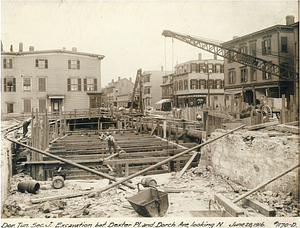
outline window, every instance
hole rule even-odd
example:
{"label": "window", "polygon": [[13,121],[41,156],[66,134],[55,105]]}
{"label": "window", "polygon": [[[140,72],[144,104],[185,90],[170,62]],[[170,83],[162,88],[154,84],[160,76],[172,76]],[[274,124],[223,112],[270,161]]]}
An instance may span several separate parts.
{"label": "window", "polygon": [[199,80],[199,89],[206,89],[206,80]]}
{"label": "window", "polygon": [[214,89],[214,80],[209,80],[208,83],[208,88],[210,89]]}
{"label": "window", "polygon": [[16,92],[16,79],[12,77],[8,77],[10,78],[4,78],[4,92]]}
{"label": "window", "polygon": [[80,69],[80,60],[68,60],[68,69]]}
{"label": "window", "polygon": [[232,84],[234,84],[236,81],[236,71],[234,70],[229,70],[229,82],[227,83]]}
{"label": "window", "polygon": [[44,113],[46,112],[46,99],[39,99],[39,112]]}
{"label": "window", "polygon": [[256,81],[257,79],[257,70],[254,68],[250,68],[250,80],[252,81]]}
{"label": "window", "polygon": [[97,78],[85,78],[84,81],[84,91],[97,91]]}
{"label": "window", "polygon": [[146,87],[145,89],[144,87],[144,94],[150,94],[150,87]]}
{"label": "window", "polygon": [[24,77],[23,80],[23,91],[26,92],[30,92],[31,90],[31,78],[29,77]]}
{"label": "window", "polygon": [[234,58],[234,52],[228,51],[228,63],[232,63]]}
{"label": "window", "polygon": [[7,113],[14,113],[14,104],[12,103],[7,103]]}
{"label": "window", "polygon": [[4,58],[3,61],[3,68],[5,69],[9,69],[13,68],[13,59],[8,59]]}
{"label": "window", "polygon": [[177,91],[178,91],[178,86],[179,86],[177,81],[175,81],[175,85],[174,90]]}
{"label": "window", "polygon": [[38,91],[43,92],[47,91],[46,90],[46,78],[38,78]]}
{"label": "window", "polygon": [[224,73],[224,64],[221,64],[221,66],[220,73]]}
{"label": "window", "polygon": [[219,80],[219,79],[215,81],[216,85],[216,89],[223,89],[224,87],[224,81],[223,80]]}
{"label": "window", "polygon": [[262,42],[262,54],[265,55],[271,54],[271,40],[270,38],[265,40]]}
{"label": "window", "polygon": [[163,77],[163,84],[164,84],[168,81],[168,77]]}
{"label": "window", "polygon": [[36,59],[35,62],[35,67],[38,68],[43,69],[47,69],[48,67],[48,60],[46,59]]}
{"label": "window", "polygon": [[210,63],[209,65],[208,63],[208,68],[210,72],[208,73],[214,73],[213,66],[214,65]]}
{"label": "window", "polygon": [[30,113],[31,111],[31,101],[29,98],[28,100],[24,100],[24,113]]}
{"label": "window", "polygon": [[281,52],[287,52],[287,37],[281,37]]}
{"label": "window", "polygon": [[198,81],[196,79],[192,79],[191,81],[190,79],[190,89],[198,89]]}
{"label": "window", "polygon": [[184,81],[184,90],[188,90],[188,80],[186,78]]}
{"label": "window", "polygon": [[221,73],[221,64],[216,64],[215,67],[215,73]]}
{"label": "window", "polygon": [[196,63],[192,63],[191,65],[191,69],[192,73],[196,73]]}
{"label": "window", "polygon": [[247,54],[248,49],[247,51],[248,47],[247,46],[243,46],[239,48],[239,50],[242,54],[243,53]]}
{"label": "window", "polygon": [[242,68],[241,71],[241,80],[242,84],[243,82],[247,82],[248,80],[248,73],[247,68]]}
{"label": "window", "polygon": [[69,81],[67,81],[68,87],[68,91],[81,91],[81,79],[79,78],[70,78],[66,79]]}
{"label": "window", "polygon": [[179,90],[183,90],[183,81],[181,79],[179,82]]}
{"label": "window", "polygon": [[144,81],[144,83],[146,83],[150,82],[150,75],[147,75],[143,77]]}
{"label": "window", "polygon": [[255,43],[250,43],[250,55],[255,56],[256,56],[256,43],[254,42]]}
{"label": "window", "polygon": [[270,74],[264,71],[268,71],[268,67],[267,66],[263,66],[262,69],[263,70],[262,73],[262,78],[263,80],[267,80],[271,79],[271,74]]}

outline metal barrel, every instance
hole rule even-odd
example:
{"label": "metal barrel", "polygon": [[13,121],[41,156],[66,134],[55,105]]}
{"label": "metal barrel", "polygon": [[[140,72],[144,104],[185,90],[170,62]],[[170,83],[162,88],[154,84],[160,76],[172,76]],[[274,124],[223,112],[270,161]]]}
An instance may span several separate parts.
{"label": "metal barrel", "polygon": [[26,190],[28,193],[32,193],[36,194],[40,187],[40,184],[34,180],[29,180],[27,181],[23,181],[18,183],[18,191],[21,191],[19,192],[25,193]]}
{"label": "metal barrel", "polygon": [[156,187],[157,185],[157,181],[151,177],[146,177],[141,180],[141,184],[145,187],[149,187],[151,186]]}

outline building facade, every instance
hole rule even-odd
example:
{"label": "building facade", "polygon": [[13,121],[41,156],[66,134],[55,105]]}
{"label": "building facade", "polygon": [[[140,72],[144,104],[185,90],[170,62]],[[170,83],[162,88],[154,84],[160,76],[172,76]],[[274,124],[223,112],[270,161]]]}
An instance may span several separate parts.
{"label": "building facade", "polygon": [[173,83],[175,76],[174,74],[171,74],[163,76],[163,84],[161,85],[162,91],[162,100],[159,101],[158,104],[161,104],[161,110],[164,111],[169,111],[173,108],[174,100],[174,96]]}
{"label": "building facade", "polygon": [[179,108],[205,105],[208,106],[215,106],[224,105],[224,67],[223,60],[218,60],[216,56],[214,56],[214,59],[201,60],[201,54],[199,54],[198,60],[193,60],[183,63],[175,65],[175,73],[172,80],[173,86],[172,90],[174,91],[174,105]]}
{"label": "building facade", "polygon": [[[223,47],[233,49],[240,52],[255,56],[291,70],[294,70],[295,66],[295,61],[296,54],[297,48],[295,45],[295,37],[293,23],[294,25],[294,16],[286,16],[286,25],[277,25],[240,37],[234,37],[234,39],[222,44]],[[226,101],[226,105],[230,105],[230,100],[235,98],[242,97],[242,101],[254,105],[258,103],[261,96],[272,98],[279,98],[285,93],[287,98],[295,93],[295,87],[293,82],[243,65],[226,58],[224,66],[225,74],[225,94],[228,94]]]}
{"label": "building facade", "polygon": [[23,46],[20,42],[19,52],[13,52],[12,47],[10,52],[1,51],[1,56],[2,93],[1,102],[1,112],[6,116],[16,116],[22,114],[31,113],[32,109],[42,112],[46,112],[50,113],[62,111],[71,111],[75,109],[83,109],[100,107],[101,103],[101,60],[105,57],[102,55],[79,52],[74,47],[72,51],[64,50],[55,50],[37,51],[31,46],[29,51],[23,51]]}
{"label": "building facade", "polygon": [[162,90],[161,85],[163,81],[163,76],[172,73],[171,71],[163,71],[163,69],[160,71],[144,71],[142,75],[143,85],[143,102],[146,110],[154,109],[155,110],[161,110],[161,104],[157,103],[161,100]]}
{"label": "building facade", "polygon": [[105,106],[109,107],[112,105],[116,107],[122,107],[127,108],[130,106],[131,102],[133,89],[134,85],[130,77],[129,81],[127,78],[120,79],[122,78],[118,76],[118,79],[115,83],[113,79],[112,78],[112,82],[108,84],[109,85],[105,88],[107,100],[107,105]]}

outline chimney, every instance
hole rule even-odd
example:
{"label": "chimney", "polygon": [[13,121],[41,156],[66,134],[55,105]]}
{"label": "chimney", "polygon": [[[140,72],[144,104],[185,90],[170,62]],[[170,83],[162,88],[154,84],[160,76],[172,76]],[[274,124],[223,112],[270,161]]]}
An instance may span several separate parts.
{"label": "chimney", "polygon": [[65,46],[64,48],[63,46],[63,50],[66,50]]}
{"label": "chimney", "polygon": [[72,47],[72,51],[76,52],[77,51],[77,47]]}
{"label": "chimney", "polygon": [[1,40],[1,52],[3,52],[3,44]]}
{"label": "chimney", "polygon": [[218,55],[214,54],[214,60],[217,60],[217,56]]}
{"label": "chimney", "polygon": [[239,36],[234,36],[233,39],[235,39],[239,38]]}
{"label": "chimney", "polygon": [[118,80],[121,80],[121,77],[119,75]]}
{"label": "chimney", "polygon": [[10,46],[10,51],[13,52],[13,45]]}
{"label": "chimney", "polygon": [[163,69],[163,66],[161,66],[161,71],[165,71]]}
{"label": "chimney", "polygon": [[29,51],[34,51],[34,46],[29,46]]}
{"label": "chimney", "polygon": [[130,77],[129,76],[129,81],[132,82],[132,78]]}
{"label": "chimney", "polygon": [[202,60],[202,53],[198,53],[198,60]]}
{"label": "chimney", "polygon": [[19,44],[19,52],[23,52],[23,43],[21,41]]}
{"label": "chimney", "polygon": [[286,25],[288,26],[294,23],[294,18],[296,18],[292,15],[288,15],[287,17],[286,15]]}
{"label": "chimney", "polygon": [[112,84],[114,81],[114,79],[112,79]]}

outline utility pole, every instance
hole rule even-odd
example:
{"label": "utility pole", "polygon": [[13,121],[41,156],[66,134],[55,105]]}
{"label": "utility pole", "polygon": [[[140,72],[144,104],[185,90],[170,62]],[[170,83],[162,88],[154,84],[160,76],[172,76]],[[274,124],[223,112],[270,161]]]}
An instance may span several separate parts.
{"label": "utility pole", "polygon": [[140,110],[143,115],[144,115],[144,111],[143,98],[143,83],[142,70],[140,69],[139,68],[140,72],[140,76],[139,81],[140,79],[139,83],[140,81],[140,103],[139,101],[140,105]]}

